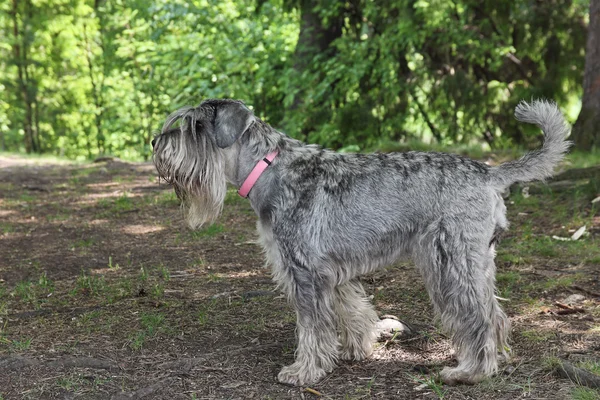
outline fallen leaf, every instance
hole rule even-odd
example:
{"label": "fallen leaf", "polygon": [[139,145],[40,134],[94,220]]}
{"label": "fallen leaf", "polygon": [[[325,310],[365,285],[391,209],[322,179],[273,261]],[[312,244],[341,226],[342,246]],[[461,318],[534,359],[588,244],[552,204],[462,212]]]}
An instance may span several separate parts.
{"label": "fallen leaf", "polygon": [[304,389],[306,390],[305,391],[309,393],[313,394],[317,396],[323,396],[321,395],[323,394],[318,391],[314,389],[308,387]]}

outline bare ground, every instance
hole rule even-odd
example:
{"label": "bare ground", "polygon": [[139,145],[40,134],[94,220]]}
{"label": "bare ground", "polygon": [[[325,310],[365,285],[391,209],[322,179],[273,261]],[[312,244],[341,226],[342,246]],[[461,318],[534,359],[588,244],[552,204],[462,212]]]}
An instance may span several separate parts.
{"label": "bare ground", "polygon": [[[308,388],[287,387],[276,382],[277,371],[294,359],[294,315],[282,296],[276,293],[256,242],[255,217],[246,201],[230,192],[219,224],[193,233],[184,226],[178,203],[168,187],[157,184],[153,166],[112,161],[94,164],[56,164],[0,155],[0,399],[44,398],[275,399],[301,398],[380,399],[568,399],[576,395],[576,385],[552,373],[554,357],[600,370],[600,219],[597,206],[589,202],[598,192],[588,184],[574,194],[542,194],[533,199],[517,195],[507,201],[513,229],[501,245],[498,261],[500,295],[511,299],[504,303],[513,325],[513,360],[502,365],[499,375],[479,385],[448,387],[437,382],[437,371],[454,363],[447,337],[439,330],[419,276],[410,264],[399,264],[371,274],[363,280],[380,314],[392,314],[419,327],[418,335],[379,342],[373,358],[362,362],[344,363],[321,382]],[[566,235],[584,223],[588,233],[577,242],[563,242],[550,237]],[[584,296],[568,308],[564,307],[566,298],[574,293]]]}

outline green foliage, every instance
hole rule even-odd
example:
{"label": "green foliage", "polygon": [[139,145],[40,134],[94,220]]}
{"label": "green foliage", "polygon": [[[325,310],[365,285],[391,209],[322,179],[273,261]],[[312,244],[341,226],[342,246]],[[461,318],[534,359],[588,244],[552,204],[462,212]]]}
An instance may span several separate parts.
{"label": "green foliage", "polygon": [[471,145],[477,142],[498,148],[514,144],[538,144],[539,132],[516,124],[511,115],[517,100],[542,96],[556,99],[573,120],[577,112],[583,64],[588,1],[465,1],[422,0],[329,2],[302,2],[287,0],[149,0],[94,1],[90,0],[26,0],[0,3],[0,29],[7,35],[0,48],[0,150],[43,152],[74,158],[88,158],[110,153],[128,159],[149,159],[152,137],[170,111],[214,96],[244,99],[259,116],[293,136],[346,151],[377,148],[380,143],[431,142]]}

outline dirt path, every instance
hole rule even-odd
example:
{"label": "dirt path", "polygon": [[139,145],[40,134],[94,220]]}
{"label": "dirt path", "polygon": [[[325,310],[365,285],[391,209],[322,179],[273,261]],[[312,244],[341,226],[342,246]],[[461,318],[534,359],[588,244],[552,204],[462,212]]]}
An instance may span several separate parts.
{"label": "dirt path", "polygon": [[[279,369],[293,360],[295,323],[293,312],[274,288],[256,242],[255,217],[246,201],[229,192],[220,222],[199,232],[190,232],[184,225],[176,198],[168,187],[158,185],[151,164],[132,164],[116,161],[81,165],[47,162],[0,156],[0,399],[40,398],[283,399],[316,398],[315,390],[325,398],[432,399],[568,399],[579,389],[548,371],[553,356],[600,367],[600,303],[597,271],[600,267],[600,222],[597,209],[573,198],[539,197],[537,202],[519,197],[509,204],[512,232],[504,241],[498,259],[500,296],[512,298],[506,305],[514,327],[513,343],[514,359],[503,366],[498,376],[475,387],[448,387],[435,382],[436,371],[454,363],[447,339],[438,329],[419,276],[410,264],[395,265],[363,279],[380,314],[393,314],[422,328],[417,336],[380,343],[372,359],[363,362],[343,363],[326,379],[308,390],[280,385],[274,380]],[[553,242],[549,237],[562,234],[582,221],[584,217],[590,233],[579,243]],[[582,310],[560,314],[557,304],[573,294],[583,295],[573,307]],[[566,208],[563,218],[549,208],[551,204]]]}

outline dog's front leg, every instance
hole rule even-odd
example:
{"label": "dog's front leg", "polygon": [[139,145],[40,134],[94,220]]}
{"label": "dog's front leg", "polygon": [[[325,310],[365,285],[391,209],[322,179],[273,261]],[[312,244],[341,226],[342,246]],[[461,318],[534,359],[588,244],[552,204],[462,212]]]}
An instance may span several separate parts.
{"label": "dog's front leg", "polygon": [[309,268],[290,261],[284,268],[287,272],[279,277],[285,276],[286,282],[280,282],[296,311],[297,319],[297,338],[298,342],[295,362],[281,369],[277,379],[283,383],[295,385],[311,384],[317,382],[336,366],[339,344],[336,329],[336,320],[334,312],[334,284],[323,276],[319,276],[315,269]]}

